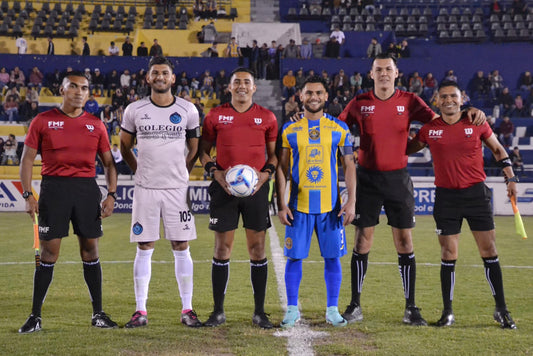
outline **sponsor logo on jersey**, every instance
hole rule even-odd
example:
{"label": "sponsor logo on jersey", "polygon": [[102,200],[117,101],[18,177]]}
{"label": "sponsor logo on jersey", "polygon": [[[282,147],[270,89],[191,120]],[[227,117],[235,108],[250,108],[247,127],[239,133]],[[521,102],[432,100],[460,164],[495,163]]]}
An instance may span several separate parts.
{"label": "sponsor logo on jersey", "polygon": [[285,247],[290,250],[291,248],[292,250],[293,243],[292,238],[288,237],[286,237],[285,240]]}
{"label": "sponsor logo on jersey", "polygon": [[141,117],[141,120],[150,120],[151,118],[151,116],[150,118],[146,112],[144,115],[144,116]]}
{"label": "sponsor logo on jersey", "polygon": [[140,235],[143,231],[143,226],[138,222],[137,222],[133,225],[132,230],[133,234],[138,235]]}
{"label": "sponsor logo on jersey", "polygon": [[190,230],[190,226],[189,228],[188,224],[185,224],[182,230]]}
{"label": "sponsor logo on jersey", "polygon": [[397,110],[397,114],[399,115],[403,115],[403,114],[405,111],[405,107],[403,106],[396,106]]}
{"label": "sponsor logo on jersey", "polygon": [[319,127],[318,126],[314,126],[309,128],[309,137],[311,140],[315,140],[319,139],[320,135]]}
{"label": "sponsor logo on jersey", "polygon": [[88,132],[93,132],[95,128],[94,125],[87,124],[85,125],[88,130],[90,131]]}
{"label": "sponsor logo on jersey", "polygon": [[306,147],[307,160],[306,158],[306,160],[308,164],[318,164],[322,163],[323,159],[323,150],[322,146],[313,145],[315,146],[310,146]]}
{"label": "sponsor logo on jersey", "polygon": [[443,130],[434,130],[430,129],[428,133],[430,139],[434,139],[434,140],[442,138]]}
{"label": "sponsor logo on jersey", "polygon": [[312,166],[307,170],[306,175],[307,179],[312,183],[316,184],[320,182],[324,177],[324,173],[321,167],[316,166]]}
{"label": "sponsor logo on jersey", "polygon": [[174,124],[178,124],[182,121],[182,117],[176,112],[170,115],[170,122]]}
{"label": "sponsor logo on jersey", "polygon": [[465,128],[464,130],[466,137],[471,137],[473,133],[473,128]]}
{"label": "sponsor logo on jersey", "polygon": [[367,114],[371,113],[373,114],[375,110],[375,105],[368,106],[362,105],[361,108],[361,113],[363,114]]}
{"label": "sponsor logo on jersey", "polygon": [[57,130],[60,129],[64,129],[64,121],[49,121],[48,124],[48,128],[51,129]]}
{"label": "sponsor logo on jersey", "polygon": [[234,117],[232,116],[219,115],[218,122],[224,124],[229,124],[233,123]]}
{"label": "sponsor logo on jersey", "polygon": [[254,118],[254,122],[256,125],[260,125],[262,122],[262,118]]}

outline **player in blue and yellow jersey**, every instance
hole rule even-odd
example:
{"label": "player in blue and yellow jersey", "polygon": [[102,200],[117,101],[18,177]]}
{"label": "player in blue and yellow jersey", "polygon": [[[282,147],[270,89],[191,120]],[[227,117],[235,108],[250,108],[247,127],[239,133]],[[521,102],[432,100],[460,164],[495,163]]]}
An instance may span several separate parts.
{"label": "player in blue and yellow jersey", "polygon": [[[276,176],[279,216],[280,220],[286,227],[284,254],[288,257],[285,272],[285,280],[288,303],[287,311],[281,324],[282,328],[293,327],[300,317],[298,306],[298,295],[302,274],[302,259],[307,258],[309,252],[313,231],[316,232],[322,256],[325,262],[325,278],[327,293],[326,321],[335,326],[344,326],[348,323],[338,312],[338,299],[342,278],[340,258],[347,253],[344,226],[355,218],[355,192],[356,188],[355,165],[349,129],[346,124],[322,112],[328,97],[326,85],[320,77],[311,77],[306,80],[300,97],[304,107],[304,118],[296,122],[289,122],[282,129],[282,144]],[[344,161],[346,186],[348,191],[348,200],[342,207],[339,193],[337,156],[339,151]],[[291,180],[288,205],[285,200],[287,179]]]}

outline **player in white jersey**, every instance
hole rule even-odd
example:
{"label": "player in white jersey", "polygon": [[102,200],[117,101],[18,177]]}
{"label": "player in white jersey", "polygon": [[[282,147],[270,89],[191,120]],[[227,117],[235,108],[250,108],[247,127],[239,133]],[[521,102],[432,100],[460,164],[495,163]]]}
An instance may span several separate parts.
{"label": "player in white jersey", "polygon": [[[135,174],[135,183],[130,240],[138,244],[134,265],[134,283],[136,302],[136,310],[131,319],[125,326],[131,328],[147,325],[147,311],[146,304],[151,273],[151,258],[155,245],[155,241],[159,239],[160,218],[163,220],[165,238],[170,240],[175,260],[175,272],[182,302],[181,322],[190,327],[198,327],[202,325],[192,307],[193,277],[193,263],[190,255],[188,241],[196,238],[194,219],[188,207],[186,197],[189,177],[189,173],[193,167],[197,152],[200,133],[198,111],[192,103],[172,95],[171,86],[175,82],[174,65],[165,57],[153,57],[150,61],[146,79],[151,88],[151,96],[130,104],[125,111],[120,134],[122,156]],[[136,138],[138,158],[131,152]]]}

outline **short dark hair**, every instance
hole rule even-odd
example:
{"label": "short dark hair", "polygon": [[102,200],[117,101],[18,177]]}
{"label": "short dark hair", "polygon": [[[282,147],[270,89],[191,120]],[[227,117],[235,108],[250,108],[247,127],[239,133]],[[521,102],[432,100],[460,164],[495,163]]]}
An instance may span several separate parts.
{"label": "short dark hair", "polygon": [[397,67],[397,58],[392,55],[388,53],[384,52],[381,53],[377,55],[376,56],[372,62],[372,66],[376,59],[392,59],[396,67]]}
{"label": "short dark hair", "polygon": [[151,58],[149,62],[149,69],[154,65],[167,65],[172,69],[170,70],[174,71],[174,66],[172,62],[165,57],[161,56],[155,56]]}
{"label": "short dark hair", "polygon": [[85,75],[84,73],[78,70],[71,70],[73,71],[67,72],[65,73],[61,81],[61,87],[63,84],[65,79],[69,77],[80,77],[85,79],[89,81],[89,80]]}
{"label": "short dark hair", "polygon": [[444,80],[446,81],[441,82],[438,88],[438,90],[445,87],[454,87],[458,89],[461,93],[461,89],[458,84],[454,81],[448,80]]}
{"label": "short dark hair", "polygon": [[322,84],[327,93],[328,90],[327,85],[327,84],[323,77],[315,75],[308,77],[304,82],[302,86],[302,89],[308,83],[318,83]]}
{"label": "short dark hair", "polygon": [[229,77],[231,78],[235,74],[241,72],[249,73],[252,77],[253,78],[255,78],[255,72],[252,70],[248,68],[243,67],[239,67],[235,69],[231,72],[231,73]]}

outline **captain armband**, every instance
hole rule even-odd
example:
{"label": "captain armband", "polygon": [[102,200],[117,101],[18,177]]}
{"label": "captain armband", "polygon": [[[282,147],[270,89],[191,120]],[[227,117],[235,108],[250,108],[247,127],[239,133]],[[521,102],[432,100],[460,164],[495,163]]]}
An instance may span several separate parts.
{"label": "captain armband", "polygon": [[353,146],[341,146],[340,145],[339,150],[342,156],[348,155],[352,155],[353,153]]}
{"label": "captain armband", "polygon": [[507,158],[502,159],[498,161],[497,160],[497,164],[500,168],[511,167],[512,165],[512,163],[509,157],[505,157]]}
{"label": "captain armband", "polygon": [[189,139],[194,138],[198,138],[201,136],[200,131],[200,127],[197,127],[193,129],[189,129],[185,130],[186,132],[186,138]]}

